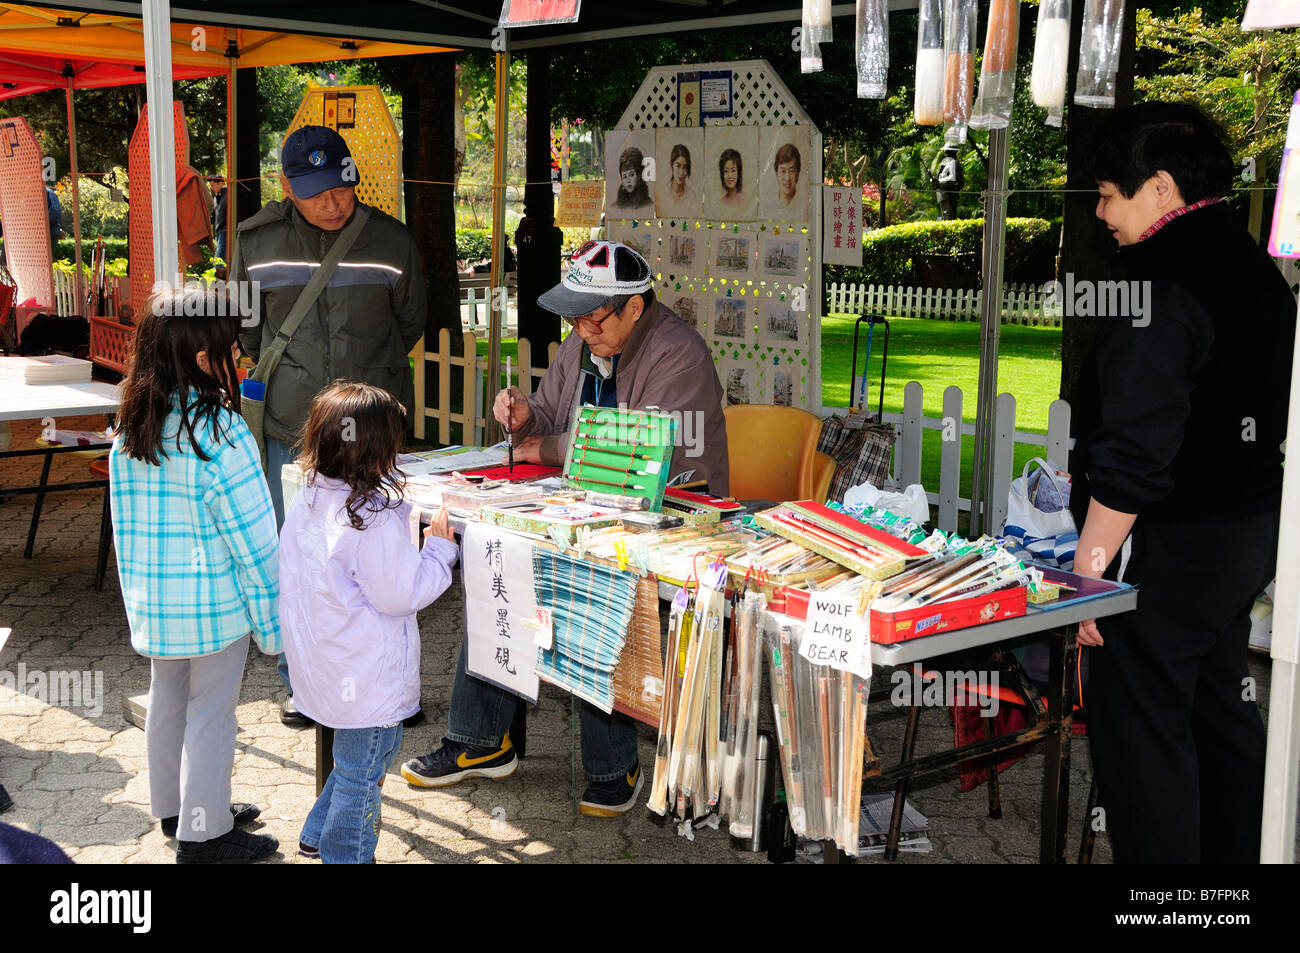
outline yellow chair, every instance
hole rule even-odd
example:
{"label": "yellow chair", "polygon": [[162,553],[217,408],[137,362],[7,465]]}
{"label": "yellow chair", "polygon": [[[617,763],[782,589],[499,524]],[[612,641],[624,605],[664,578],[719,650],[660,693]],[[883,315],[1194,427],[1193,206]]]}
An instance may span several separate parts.
{"label": "yellow chair", "polygon": [[764,499],[776,502],[813,499],[823,503],[835,468],[834,460],[816,449],[822,423],[817,417],[801,409],[772,405],[753,405],[741,404],[724,407],[728,441],[731,495],[739,499]]}

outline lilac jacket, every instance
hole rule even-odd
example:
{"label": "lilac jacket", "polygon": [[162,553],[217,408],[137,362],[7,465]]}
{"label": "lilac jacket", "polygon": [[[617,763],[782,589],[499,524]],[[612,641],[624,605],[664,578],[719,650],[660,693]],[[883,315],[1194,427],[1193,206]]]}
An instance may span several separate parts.
{"label": "lilac jacket", "polygon": [[314,720],[338,730],[394,724],[415,713],[420,704],[420,637],[415,614],[447,590],[458,554],[457,544],[437,537],[427,539],[421,551],[410,541],[410,503],[368,516],[365,530],[352,529],[344,507],[349,490],[344,482],[319,476],[299,492],[286,516],[280,539],[280,619],[297,708]]}

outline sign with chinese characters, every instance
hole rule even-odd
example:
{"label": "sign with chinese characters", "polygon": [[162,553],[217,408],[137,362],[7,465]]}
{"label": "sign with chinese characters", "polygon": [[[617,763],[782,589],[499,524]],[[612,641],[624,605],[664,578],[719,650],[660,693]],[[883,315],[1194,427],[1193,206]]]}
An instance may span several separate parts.
{"label": "sign with chinese characters", "polygon": [[824,187],[824,200],[822,257],[823,263],[862,266],[862,253],[861,242],[862,234],[861,213],[862,207],[861,190],[856,187]]}
{"label": "sign with chinese characters", "polygon": [[472,521],[467,523],[463,538],[462,573],[465,593],[466,643],[466,668],[469,673],[535,702],[538,696],[539,682],[535,672],[537,649],[534,643],[538,616],[534,585],[532,541],[507,531]]}
{"label": "sign with chinese characters", "polygon": [[587,227],[600,225],[605,203],[605,183],[602,179],[591,181],[568,181],[561,183],[558,209],[555,220],[557,225],[568,227]]}

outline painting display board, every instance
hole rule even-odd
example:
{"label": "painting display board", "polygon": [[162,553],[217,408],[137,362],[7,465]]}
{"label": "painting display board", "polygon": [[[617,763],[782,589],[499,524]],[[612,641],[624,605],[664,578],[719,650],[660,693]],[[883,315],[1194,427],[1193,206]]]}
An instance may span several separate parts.
{"label": "painting display board", "polygon": [[823,178],[821,133],[770,65],[763,59],[737,62],[663,66],[651,69],[606,141],[606,234],[613,240],[648,243],[658,299],[694,325],[710,346],[728,402],[787,403],[816,412],[821,408],[819,303],[821,299],[822,201],[813,200]]}

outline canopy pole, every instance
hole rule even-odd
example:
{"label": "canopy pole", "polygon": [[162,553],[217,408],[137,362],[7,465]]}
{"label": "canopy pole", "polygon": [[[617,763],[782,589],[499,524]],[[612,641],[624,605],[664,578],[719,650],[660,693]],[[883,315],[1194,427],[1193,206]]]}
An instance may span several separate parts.
{"label": "canopy pole", "polygon": [[74,275],[75,301],[77,312],[87,300],[83,287],[82,260],[82,236],[80,215],[78,166],[74,102],[73,97],[73,78],[70,74],[66,80],[66,103],[71,184],[74,237]]}
{"label": "canopy pole", "polygon": [[[1300,576],[1300,540],[1295,532],[1287,530],[1300,522],[1300,462],[1288,452],[1291,446],[1288,434],[1286,460],[1291,466],[1284,466],[1275,589],[1271,648],[1272,666],[1269,687],[1269,705],[1260,862],[1290,864],[1294,862],[1297,817],[1296,800],[1300,774]],[[1300,431],[1300,347],[1293,353],[1288,431]]]}
{"label": "canopy pole", "polygon": [[506,47],[495,55],[495,115],[493,165],[493,226],[490,276],[491,292],[488,308],[491,319],[488,345],[486,398],[489,409],[486,414],[486,443],[495,443],[501,436],[501,428],[491,415],[490,407],[500,381],[502,333],[508,313],[508,300],[504,289],[505,279],[505,184],[508,126],[509,62],[509,31],[502,31]]}
{"label": "canopy pole", "polygon": [[169,0],[142,0],[146,86],[152,199],[152,218],[155,286],[174,277],[178,286],[184,284],[180,273],[176,201],[176,168],[173,99],[170,7]]}
{"label": "canopy pole", "polygon": [[998,528],[987,524],[990,511],[988,494],[992,487],[994,430],[994,418],[998,387],[998,361],[1004,264],[1006,207],[1009,149],[1009,129],[990,129],[988,145],[989,165],[984,207],[980,355],[976,429],[973,460],[970,534],[993,533]]}
{"label": "canopy pole", "polygon": [[238,48],[233,29],[227,31],[228,42],[226,54],[228,58],[228,69],[226,79],[226,172],[225,195],[226,199],[225,246],[227,265],[232,256],[237,214],[235,197],[236,173],[236,131],[237,111],[236,72],[238,57]]}

